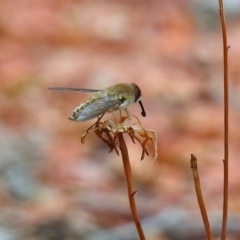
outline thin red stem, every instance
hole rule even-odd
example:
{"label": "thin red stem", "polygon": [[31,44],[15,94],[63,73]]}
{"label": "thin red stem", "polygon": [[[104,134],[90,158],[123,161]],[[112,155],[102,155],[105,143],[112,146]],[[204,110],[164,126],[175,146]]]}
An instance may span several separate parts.
{"label": "thin red stem", "polygon": [[197,159],[192,153],[191,155],[191,159],[190,161],[193,174],[195,187],[197,197],[200,209],[204,224],[208,240],[214,240],[209,222],[208,217],[203,198],[201,188],[200,181],[197,164]]}
{"label": "thin red stem", "polygon": [[131,167],[130,163],[129,158],[127,147],[122,133],[118,133],[118,135],[119,145],[122,157],[127,184],[128,194],[130,206],[133,218],[139,235],[140,240],[145,240],[144,232],[143,231],[139,218],[135,201],[135,195],[136,191],[134,190],[132,176]]}
{"label": "thin red stem", "polygon": [[225,240],[226,238],[227,225],[228,209],[228,192],[229,178],[228,174],[229,170],[228,164],[229,160],[229,123],[229,119],[228,115],[229,111],[229,106],[228,85],[228,48],[226,28],[223,1],[219,0],[219,9],[221,22],[222,30],[223,45],[224,69],[224,162],[223,160],[224,166],[224,183],[223,190],[224,194],[223,199],[223,210],[222,229],[221,240]]}

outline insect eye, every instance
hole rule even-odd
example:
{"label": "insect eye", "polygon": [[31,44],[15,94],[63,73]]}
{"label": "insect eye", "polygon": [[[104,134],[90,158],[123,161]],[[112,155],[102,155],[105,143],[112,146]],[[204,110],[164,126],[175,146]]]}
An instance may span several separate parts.
{"label": "insect eye", "polygon": [[135,93],[135,97],[134,102],[136,102],[140,99],[141,95],[141,90],[140,89],[136,84],[132,83],[132,85],[134,88]]}

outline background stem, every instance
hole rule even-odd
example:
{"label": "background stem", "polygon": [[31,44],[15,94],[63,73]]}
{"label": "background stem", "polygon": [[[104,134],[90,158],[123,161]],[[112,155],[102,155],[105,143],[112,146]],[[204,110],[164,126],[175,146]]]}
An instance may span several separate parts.
{"label": "background stem", "polygon": [[208,240],[212,240],[214,239],[212,235],[211,227],[210,226],[206,209],[202,194],[201,188],[200,181],[197,164],[197,159],[192,153],[191,155],[191,159],[190,161],[193,174],[196,193],[200,209],[204,224]]}
{"label": "background stem", "polygon": [[223,2],[222,0],[219,0],[219,8],[221,23],[222,29],[223,47],[224,69],[224,162],[223,160],[224,166],[224,176],[223,197],[223,210],[222,229],[221,240],[225,240],[226,238],[227,221],[228,213],[228,186],[229,178],[228,174],[229,170],[228,169],[229,147],[229,123],[229,119],[228,115],[229,111],[229,106],[228,85],[228,49],[226,28],[224,11]]}

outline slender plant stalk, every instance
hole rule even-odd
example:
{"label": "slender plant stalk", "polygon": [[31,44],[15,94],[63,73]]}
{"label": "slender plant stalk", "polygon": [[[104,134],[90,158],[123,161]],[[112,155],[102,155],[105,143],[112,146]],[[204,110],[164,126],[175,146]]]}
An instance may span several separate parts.
{"label": "slender plant stalk", "polygon": [[221,240],[225,240],[226,238],[227,223],[228,211],[228,190],[229,180],[228,173],[229,171],[228,167],[229,163],[229,142],[228,137],[229,133],[228,128],[229,130],[229,119],[228,115],[229,111],[229,103],[228,98],[229,100],[228,91],[228,51],[229,47],[227,41],[227,37],[225,19],[224,9],[223,2],[222,0],[219,0],[219,8],[221,23],[222,30],[223,46],[224,69],[224,159],[223,164],[224,162],[224,176],[223,197],[223,212],[222,227]]}
{"label": "slender plant stalk", "polygon": [[133,218],[138,232],[140,240],[145,240],[144,232],[143,231],[139,218],[136,206],[135,199],[135,195],[136,191],[134,191],[133,184],[131,169],[131,167],[129,159],[128,150],[125,141],[121,132],[119,132],[118,135],[119,145],[122,157],[124,169],[125,174],[127,183],[128,194],[130,206]]}
{"label": "slender plant stalk", "polygon": [[209,222],[207,213],[204,202],[201,190],[200,180],[198,170],[197,163],[197,159],[192,153],[191,155],[191,159],[190,161],[193,174],[195,187],[197,197],[201,213],[205,228],[205,230],[207,234],[208,240],[214,240],[211,230]]}

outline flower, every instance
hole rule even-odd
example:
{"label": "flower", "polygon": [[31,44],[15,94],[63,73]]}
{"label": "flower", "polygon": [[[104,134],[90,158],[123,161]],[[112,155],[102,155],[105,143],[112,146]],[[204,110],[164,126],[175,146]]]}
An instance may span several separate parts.
{"label": "flower", "polygon": [[139,120],[136,116],[132,115],[137,119],[137,123],[130,123],[131,120],[129,116],[120,117],[119,121],[115,120],[115,121],[110,120],[102,121],[100,117],[96,123],[89,128],[87,130],[81,137],[81,142],[84,143],[85,139],[89,132],[94,131],[97,136],[105,143],[109,146],[109,153],[114,150],[119,155],[119,151],[118,133],[125,133],[129,135],[133,142],[138,141],[142,148],[142,152],[141,159],[142,161],[144,159],[145,155],[150,156],[148,148],[149,142],[152,147],[152,151],[151,156],[155,161],[157,157],[157,137],[155,131],[148,129],[143,128]]}

